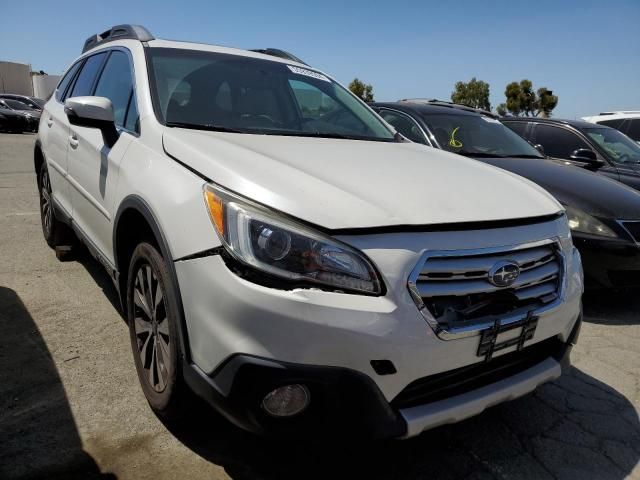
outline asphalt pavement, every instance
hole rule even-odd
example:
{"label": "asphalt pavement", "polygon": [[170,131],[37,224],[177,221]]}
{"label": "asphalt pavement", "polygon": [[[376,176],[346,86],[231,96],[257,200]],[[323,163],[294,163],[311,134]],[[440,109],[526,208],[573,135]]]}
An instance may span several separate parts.
{"label": "asphalt pavement", "polygon": [[42,238],[33,161],[34,135],[0,134],[0,479],[66,478],[143,479],[341,479],[640,479],[640,294],[588,294],[585,299],[585,321],[578,346],[572,351],[574,366],[569,374],[527,396],[496,407],[459,424],[440,427],[412,440],[369,443],[312,439],[305,443],[259,439],[233,428],[203,406],[196,406],[192,415],[179,425],[164,425],[150,410],[139,387],[130,349],[127,327],[119,310],[115,290],[102,267],[80,248],[69,259],[60,262]]}

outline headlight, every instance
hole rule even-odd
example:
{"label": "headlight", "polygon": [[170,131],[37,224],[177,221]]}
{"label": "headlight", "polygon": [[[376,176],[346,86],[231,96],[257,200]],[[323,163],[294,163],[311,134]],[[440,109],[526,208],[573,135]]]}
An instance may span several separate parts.
{"label": "headlight", "polygon": [[567,214],[569,225],[572,231],[613,238],[617,238],[618,236],[613,230],[596,218],[576,208],[568,206],[565,206]]}
{"label": "headlight", "polygon": [[353,248],[260,205],[240,197],[216,186],[207,184],[204,188],[205,201],[213,224],[228,253],[241,262],[264,272],[298,284],[315,284],[328,286],[334,289],[376,294],[382,293],[382,286],[374,267],[364,255]]}

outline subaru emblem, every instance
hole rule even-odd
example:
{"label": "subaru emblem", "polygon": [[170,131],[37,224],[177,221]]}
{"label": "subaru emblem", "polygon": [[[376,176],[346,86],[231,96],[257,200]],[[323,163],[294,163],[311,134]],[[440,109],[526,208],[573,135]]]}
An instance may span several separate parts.
{"label": "subaru emblem", "polygon": [[498,287],[509,287],[517,280],[520,274],[520,268],[518,264],[513,261],[507,260],[498,262],[490,269],[488,277],[489,281],[494,285]]}

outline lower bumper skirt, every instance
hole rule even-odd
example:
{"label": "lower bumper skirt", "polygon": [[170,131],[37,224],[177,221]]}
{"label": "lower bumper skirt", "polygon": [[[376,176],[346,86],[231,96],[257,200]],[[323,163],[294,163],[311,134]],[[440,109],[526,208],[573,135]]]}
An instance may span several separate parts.
{"label": "lower bumper skirt", "polygon": [[407,431],[405,437],[415,436],[428,429],[434,428],[441,425],[454,423],[479,414],[491,406],[517,398],[533,391],[541,384],[558,378],[562,371],[561,365],[554,358],[548,358],[537,365],[511,377],[461,395],[427,404],[399,410],[407,425]]}

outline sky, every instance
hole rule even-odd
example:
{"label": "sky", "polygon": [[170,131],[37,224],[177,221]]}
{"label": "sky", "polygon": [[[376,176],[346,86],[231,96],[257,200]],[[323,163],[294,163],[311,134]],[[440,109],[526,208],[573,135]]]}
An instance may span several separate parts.
{"label": "sky", "polygon": [[608,110],[640,110],[640,0],[470,1],[381,1],[377,0],[267,1],[174,0],[170,2],[137,0],[82,1],[0,0],[3,23],[0,33],[0,60],[30,63],[33,69],[59,75],[79,55],[85,38],[118,23],[144,24],[157,38],[186,40],[244,48],[272,47],[287,50],[346,85],[355,77],[373,85],[375,100],[386,101],[417,97],[449,100],[455,83],[476,77],[489,83],[493,108],[504,101],[504,90],[507,83],[525,78],[532,80],[535,89],[546,86],[560,98],[553,117],[575,118]]}

